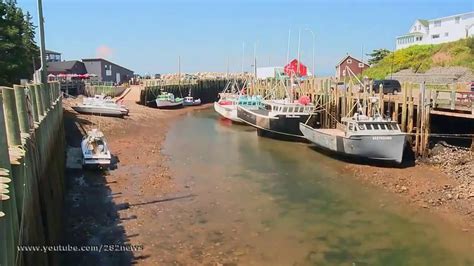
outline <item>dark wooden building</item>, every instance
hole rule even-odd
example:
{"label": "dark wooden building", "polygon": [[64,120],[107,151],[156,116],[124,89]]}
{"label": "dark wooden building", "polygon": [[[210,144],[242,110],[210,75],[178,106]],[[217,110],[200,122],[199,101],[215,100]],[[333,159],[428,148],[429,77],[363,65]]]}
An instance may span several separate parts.
{"label": "dark wooden building", "polygon": [[352,75],[350,72],[353,72],[353,74],[358,75],[362,74],[362,72],[366,69],[370,67],[369,65],[349,55],[348,55],[342,59],[336,66],[336,77],[340,79],[343,79]]}
{"label": "dark wooden building", "polygon": [[74,60],[69,61],[53,62],[48,62],[47,65],[48,74],[58,75],[59,74],[86,74],[87,72],[86,68],[83,62],[75,60]]}
{"label": "dark wooden building", "polygon": [[90,74],[94,74],[98,76],[100,81],[109,82],[113,82],[118,84],[129,81],[134,75],[133,71],[121,66],[104,59],[100,58],[95,58],[91,59],[84,59],[82,60],[84,63],[88,73]]}

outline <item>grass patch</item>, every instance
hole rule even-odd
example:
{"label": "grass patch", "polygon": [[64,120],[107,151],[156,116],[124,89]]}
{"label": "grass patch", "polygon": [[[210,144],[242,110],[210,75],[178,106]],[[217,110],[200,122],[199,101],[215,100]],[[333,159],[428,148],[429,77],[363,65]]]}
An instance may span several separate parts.
{"label": "grass patch", "polygon": [[469,68],[474,71],[474,36],[454,42],[435,45],[416,45],[403,49],[398,50],[389,54],[377,64],[366,70],[363,74],[365,76],[376,79],[382,79],[389,75],[392,71],[394,73],[406,69],[411,69],[416,73],[423,73],[432,67],[440,66],[442,67],[459,66]]}

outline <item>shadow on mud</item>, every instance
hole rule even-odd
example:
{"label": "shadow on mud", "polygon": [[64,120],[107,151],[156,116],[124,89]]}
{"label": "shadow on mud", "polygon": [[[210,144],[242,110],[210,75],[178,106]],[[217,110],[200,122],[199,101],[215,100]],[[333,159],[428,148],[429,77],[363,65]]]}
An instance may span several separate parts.
{"label": "shadow on mud", "polygon": [[[108,171],[83,170],[79,167],[68,167],[66,171],[66,193],[63,214],[63,245],[82,247],[102,247],[102,251],[66,252],[61,254],[61,265],[128,265],[135,264],[139,260],[146,259],[147,256],[134,256],[133,251],[126,251],[104,252],[104,247],[112,245],[127,245],[131,236],[127,235],[121,223],[119,212],[127,203],[115,204],[114,199],[120,198],[120,192],[112,193],[106,178]],[[81,119],[71,112],[65,110],[64,119],[68,149],[80,149],[80,144],[85,131],[82,125],[93,125],[89,121]],[[114,156],[111,170],[117,169],[118,157]],[[124,219],[137,219],[135,215]]]}

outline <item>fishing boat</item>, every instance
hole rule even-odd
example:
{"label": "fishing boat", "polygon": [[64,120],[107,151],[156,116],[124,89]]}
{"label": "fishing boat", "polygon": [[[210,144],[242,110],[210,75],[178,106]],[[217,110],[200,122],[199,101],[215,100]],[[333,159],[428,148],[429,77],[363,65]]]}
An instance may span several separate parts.
{"label": "fishing boat", "polygon": [[257,128],[257,132],[259,136],[269,137],[287,140],[303,140],[304,137],[299,127],[299,123],[308,123],[314,125],[316,122],[315,105],[308,102],[303,103],[298,101],[293,102],[288,99],[284,100],[270,100],[262,101],[262,104],[256,109],[251,109],[244,106],[237,106],[237,117],[247,124]]}
{"label": "fishing boat", "polygon": [[87,166],[96,167],[108,168],[111,163],[111,154],[106,141],[104,134],[100,130],[96,129],[91,129],[93,130],[87,132],[87,134],[83,139],[81,143],[81,148],[83,156],[83,160],[82,161],[83,167],[89,167]]}
{"label": "fishing boat", "polygon": [[164,109],[180,108],[183,107],[183,99],[178,97],[175,97],[172,93],[166,92],[162,92],[155,100],[157,108]]}
{"label": "fishing boat", "polygon": [[195,99],[191,96],[186,96],[183,101],[183,105],[186,106],[196,106],[201,105],[201,99]]}
{"label": "fishing boat", "polygon": [[196,106],[201,105],[201,100],[200,98],[196,99],[191,95],[191,89],[189,89],[189,91],[188,96],[185,97],[183,103],[184,106]]}
{"label": "fishing boat", "polygon": [[253,110],[254,109],[258,109],[261,104],[262,97],[258,95],[252,96],[246,94],[246,87],[248,83],[247,81],[242,82],[237,80],[233,80],[228,82],[225,88],[219,95],[219,100],[216,102],[214,102],[214,107],[215,111],[225,118],[238,123],[244,123],[241,119],[237,117],[237,106],[241,105]]}
{"label": "fishing boat", "polygon": [[254,110],[258,109],[261,104],[262,100],[262,96],[255,96],[239,95],[233,96],[227,95],[229,96],[224,96],[218,101],[214,103],[214,108],[217,113],[226,118],[234,122],[243,123],[243,121],[238,117],[237,112],[237,107],[242,106],[250,110]]}
{"label": "fishing boat", "polygon": [[88,97],[84,98],[82,103],[72,107],[72,109],[79,113],[84,114],[90,114],[104,116],[122,117],[129,114],[129,110],[125,106],[117,103],[113,100],[102,95],[97,95],[93,97]]}
{"label": "fishing boat", "polygon": [[305,138],[321,148],[340,154],[377,160],[387,161],[402,162],[404,148],[406,143],[406,134],[401,131],[396,121],[392,121],[377,113],[372,116],[367,116],[359,112],[350,117],[346,117],[341,119],[336,128],[314,128],[304,123],[300,123],[300,129],[303,133]]}

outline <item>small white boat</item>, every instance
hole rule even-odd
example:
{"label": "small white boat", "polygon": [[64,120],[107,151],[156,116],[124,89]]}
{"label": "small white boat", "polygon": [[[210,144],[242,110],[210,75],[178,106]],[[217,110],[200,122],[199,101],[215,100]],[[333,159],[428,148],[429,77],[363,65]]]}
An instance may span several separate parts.
{"label": "small white boat", "polygon": [[79,113],[84,114],[91,114],[95,115],[108,116],[123,117],[124,115],[128,115],[129,111],[125,106],[117,103],[109,97],[105,97],[104,95],[96,95],[93,97],[88,97],[83,99],[83,103],[72,107],[72,109]]}
{"label": "small white boat", "polygon": [[201,105],[201,99],[195,99],[191,96],[188,96],[184,98],[183,105],[186,106],[196,106]]}
{"label": "small white boat", "polygon": [[111,154],[106,141],[105,137],[101,131],[97,129],[93,129],[87,132],[87,134],[83,139],[81,143],[81,148],[83,156],[83,160],[82,163],[83,167],[91,166],[98,167],[108,168],[111,163]]}

